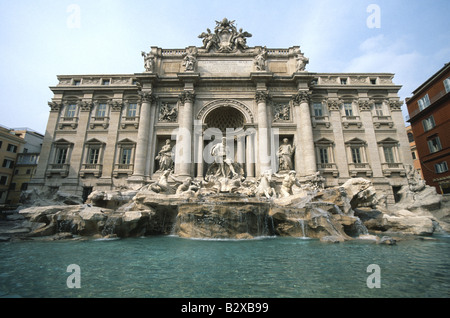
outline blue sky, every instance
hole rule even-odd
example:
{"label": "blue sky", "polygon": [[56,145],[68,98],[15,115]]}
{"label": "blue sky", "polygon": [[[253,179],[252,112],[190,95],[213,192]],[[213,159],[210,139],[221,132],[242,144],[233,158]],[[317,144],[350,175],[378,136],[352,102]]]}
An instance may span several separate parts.
{"label": "blue sky", "polygon": [[[201,39],[196,37],[208,28],[213,28],[216,21],[226,17],[237,22],[237,26],[253,34],[247,41],[248,46],[265,45],[270,48],[285,48],[298,45],[310,60],[307,70],[314,72],[384,72],[395,73],[394,83],[404,86],[400,92],[401,99],[411,96],[412,91],[450,60],[450,0],[385,0],[381,1],[375,0],[278,0],[274,1],[254,0],[165,1],[143,0],[52,0],[0,0],[0,97],[0,124],[9,127],[28,127],[44,134],[49,112],[47,103],[53,97],[49,87],[57,84],[56,76],[62,74],[131,74],[144,71],[141,51],[147,51],[151,45],[166,48],[184,48],[190,45],[202,46]],[[367,22],[375,12],[367,9],[372,3],[379,8],[379,27],[369,28]]]}

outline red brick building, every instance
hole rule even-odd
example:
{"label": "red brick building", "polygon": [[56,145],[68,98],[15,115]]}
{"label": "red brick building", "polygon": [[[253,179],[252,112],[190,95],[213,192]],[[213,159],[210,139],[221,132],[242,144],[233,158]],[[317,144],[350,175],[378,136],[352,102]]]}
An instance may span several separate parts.
{"label": "red brick building", "polygon": [[406,103],[410,117],[409,121],[412,129],[421,166],[422,174],[428,185],[436,187],[438,193],[450,193],[450,173],[449,169],[450,161],[450,63],[446,63],[443,68],[438,71],[414,91],[411,98],[406,99]]}

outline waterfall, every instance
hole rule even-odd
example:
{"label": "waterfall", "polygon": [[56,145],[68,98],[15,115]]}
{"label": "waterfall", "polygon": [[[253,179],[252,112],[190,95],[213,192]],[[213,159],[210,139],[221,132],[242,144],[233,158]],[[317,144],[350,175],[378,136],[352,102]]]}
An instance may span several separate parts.
{"label": "waterfall", "polygon": [[304,219],[300,219],[298,220],[300,225],[300,226],[302,230],[302,238],[306,238],[307,237],[306,235],[306,231]]}

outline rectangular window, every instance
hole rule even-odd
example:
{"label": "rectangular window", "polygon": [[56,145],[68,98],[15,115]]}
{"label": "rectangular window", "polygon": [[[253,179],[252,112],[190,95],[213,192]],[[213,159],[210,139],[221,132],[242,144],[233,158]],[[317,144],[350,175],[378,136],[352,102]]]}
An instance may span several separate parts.
{"label": "rectangular window", "polygon": [[393,163],[395,162],[394,157],[393,147],[389,146],[385,146],[383,147],[385,159],[386,164],[387,163]]}
{"label": "rectangular window", "polygon": [[430,152],[431,153],[433,153],[441,150],[442,148],[439,137],[435,137],[429,140],[428,139],[428,144]]}
{"label": "rectangular window", "polygon": [[360,147],[352,147],[351,150],[352,158],[352,162],[355,163],[362,163],[361,154],[361,152]]}
{"label": "rectangular window", "polygon": [[105,117],[106,115],[106,109],[107,105],[105,104],[99,104],[97,108],[96,117]]}
{"label": "rectangular window", "polygon": [[341,78],[340,81],[341,85],[346,85],[347,83],[347,79],[345,78]]}
{"label": "rectangular window", "polygon": [[17,151],[17,147],[16,145],[8,144],[7,149],[8,152],[11,152],[16,153]]}
{"label": "rectangular window", "polygon": [[353,112],[352,103],[344,103],[344,106],[345,116],[349,117],[353,116]]}
{"label": "rectangular window", "polygon": [[0,141],[0,150],[2,146],[2,141]]}
{"label": "rectangular window", "polygon": [[319,148],[320,162],[321,164],[325,164],[329,163],[328,152],[328,148]]}
{"label": "rectangular window", "polygon": [[377,79],[376,78],[372,78],[371,77],[370,82],[372,85],[376,85]]}
{"label": "rectangular window", "polygon": [[132,103],[128,105],[127,113],[127,117],[136,117],[137,109],[137,105],[136,103]]}
{"label": "rectangular window", "polygon": [[447,93],[450,92],[450,77],[444,80],[444,84],[445,90]]}
{"label": "rectangular window", "polygon": [[430,102],[428,94],[425,95],[425,96],[418,101],[420,111],[421,110],[422,110],[426,108],[430,105]]}
{"label": "rectangular window", "polygon": [[435,172],[438,173],[443,173],[448,171],[448,166],[446,161],[436,164],[435,165]]}
{"label": "rectangular window", "polygon": [[416,154],[414,151],[412,152],[411,152],[413,160],[416,160],[417,159]]}
{"label": "rectangular window", "polygon": [[383,116],[383,110],[382,105],[383,107],[382,103],[375,103],[375,107],[376,115],[379,116]]}
{"label": "rectangular window", "polygon": [[123,148],[122,151],[120,161],[121,164],[129,164],[131,163],[131,159],[132,149],[130,148]]}
{"label": "rectangular window", "polygon": [[76,86],[80,86],[81,82],[81,80],[74,80],[73,84]]}
{"label": "rectangular window", "polygon": [[65,164],[68,150],[68,148],[57,148],[56,157],[56,164]]}
{"label": "rectangular window", "polygon": [[2,166],[4,168],[8,168],[12,169],[14,165],[14,161],[9,159],[4,159]]}
{"label": "rectangular window", "polygon": [[0,185],[6,185],[7,181],[7,176],[0,176]]}
{"label": "rectangular window", "polygon": [[434,118],[435,117],[431,116],[422,121],[423,126],[425,131],[428,131],[435,127],[435,123]]}
{"label": "rectangular window", "polygon": [[98,162],[100,150],[99,148],[90,148],[89,152],[88,161],[89,164],[97,164]]}
{"label": "rectangular window", "polygon": [[318,102],[314,102],[313,105],[314,116],[317,117],[322,117],[323,115],[322,103]]}
{"label": "rectangular window", "polygon": [[106,79],[102,81],[102,85],[110,85],[110,80]]}
{"label": "rectangular window", "polygon": [[21,191],[26,191],[28,187],[28,183],[22,183],[21,187]]}
{"label": "rectangular window", "polygon": [[76,108],[76,104],[70,104],[67,106],[66,117],[71,117],[71,118],[75,117]]}

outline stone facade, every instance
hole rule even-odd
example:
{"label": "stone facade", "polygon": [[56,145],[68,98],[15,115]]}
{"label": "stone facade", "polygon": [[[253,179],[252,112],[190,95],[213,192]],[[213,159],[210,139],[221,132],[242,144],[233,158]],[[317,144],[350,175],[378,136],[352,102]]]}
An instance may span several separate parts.
{"label": "stone facade", "polygon": [[34,188],[53,187],[65,192],[86,196],[92,190],[107,190],[123,188],[136,188],[158,179],[165,169],[172,168],[174,177],[181,179],[188,177],[204,179],[217,158],[210,151],[226,136],[227,160],[243,178],[254,179],[269,169],[276,175],[295,169],[299,180],[318,173],[325,179],[325,186],[338,186],[354,176],[368,178],[393,204],[395,188],[407,184],[404,165],[411,165],[412,161],[398,94],[400,86],[393,83],[394,74],[380,73],[316,73],[305,70],[309,61],[297,46],[284,49],[273,49],[260,46],[248,47],[246,41],[252,34],[235,28],[234,21],[225,20],[217,21],[213,32],[209,29],[198,36],[204,45],[177,49],[151,48],[149,52],[142,52],[145,70],[141,73],[106,75],[58,75],[59,84],[50,88],[55,95],[49,103],[50,113],[39,164],[33,183]]}

